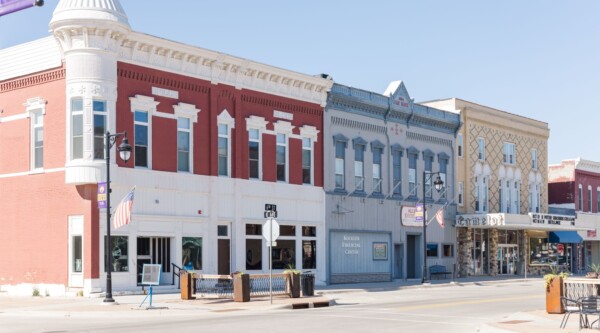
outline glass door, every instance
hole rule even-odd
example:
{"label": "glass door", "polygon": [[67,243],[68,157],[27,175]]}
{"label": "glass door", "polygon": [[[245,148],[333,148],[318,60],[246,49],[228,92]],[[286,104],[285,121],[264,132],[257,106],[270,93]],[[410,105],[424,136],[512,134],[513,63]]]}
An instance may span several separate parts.
{"label": "glass door", "polygon": [[497,253],[498,267],[498,274],[507,275],[505,274],[513,275],[517,274],[518,252],[518,246],[514,245],[499,245]]}

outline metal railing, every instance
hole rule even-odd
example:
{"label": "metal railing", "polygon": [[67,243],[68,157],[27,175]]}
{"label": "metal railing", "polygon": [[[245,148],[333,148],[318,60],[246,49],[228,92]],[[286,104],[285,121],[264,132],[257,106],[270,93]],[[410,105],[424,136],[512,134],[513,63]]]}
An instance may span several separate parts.
{"label": "metal railing", "polygon": [[593,296],[599,295],[600,287],[600,279],[572,278],[568,278],[563,280],[563,293],[565,297],[576,300],[582,297]]}
{"label": "metal railing", "polygon": [[[200,297],[233,298],[234,289],[233,278],[229,275],[213,275],[195,274],[193,279],[195,288],[194,294]],[[269,296],[269,274],[253,274],[248,276],[250,277],[250,297]],[[291,295],[289,278],[289,274],[273,274],[272,285],[272,289],[273,295]]]}
{"label": "metal railing", "polygon": [[180,288],[180,276],[182,269],[182,268],[173,263],[171,263],[172,269],[172,281],[171,285],[174,285],[175,283],[175,276],[177,276],[177,285],[179,290]]}

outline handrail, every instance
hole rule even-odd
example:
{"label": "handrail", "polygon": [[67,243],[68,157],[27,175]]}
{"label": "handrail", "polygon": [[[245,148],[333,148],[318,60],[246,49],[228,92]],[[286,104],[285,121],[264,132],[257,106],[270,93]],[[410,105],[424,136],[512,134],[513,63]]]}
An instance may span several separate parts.
{"label": "handrail", "polygon": [[[178,278],[177,280],[178,282],[178,290],[180,287],[180,276],[182,268],[173,263],[171,263],[172,268],[172,281],[171,285],[174,285],[175,283],[175,276],[179,277]],[[177,269],[177,273],[176,271],[175,269]]]}

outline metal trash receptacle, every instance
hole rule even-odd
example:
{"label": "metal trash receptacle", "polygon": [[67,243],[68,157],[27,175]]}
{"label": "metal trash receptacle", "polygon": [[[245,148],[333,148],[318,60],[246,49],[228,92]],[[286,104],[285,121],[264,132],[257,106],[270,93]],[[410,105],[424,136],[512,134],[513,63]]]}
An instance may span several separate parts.
{"label": "metal trash receptacle", "polygon": [[308,272],[301,274],[301,280],[302,292],[303,296],[314,296],[315,276],[309,272]]}

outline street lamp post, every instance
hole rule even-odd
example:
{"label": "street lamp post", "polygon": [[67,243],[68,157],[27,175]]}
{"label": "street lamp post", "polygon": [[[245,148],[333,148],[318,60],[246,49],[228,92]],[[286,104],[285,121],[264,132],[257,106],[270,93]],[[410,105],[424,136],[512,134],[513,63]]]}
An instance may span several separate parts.
{"label": "street lamp post", "polygon": [[423,225],[423,270],[422,283],[429,283],[427,276],[427,240],[426,235],[427,225],[426,202],[426,184],[427,180],[431,180],[434,175],[438,175],[436,179],[433,183],[435,189],[439,192],[442,188],[444,183],[439,176],[440,172],[433,172],[423,171]]}
{"label": "street lamp post", "polygon": [[110,208],[111,210],[110,201],[111,188],[110,181],[110,150],[114,145],[118,137],[123,136],[123,140],[117,149],[122,160],[127,163],[130,158],[132,147],[129,145],[126,132],[111,134],[107,131],[105,134],[105,149],[106,171],[106,184],[107,188],[106,195],[107,204],[106,215],[107,216],[106,220],[107,238],[105,244],[105,259],[106,265],[105,269],[106,273],[106,290],[103,302],[114,302],[112,295],[112,288],[111,273],[112,259],[110,247],[111,241],[111,224],[110,226],[111,215]]}

